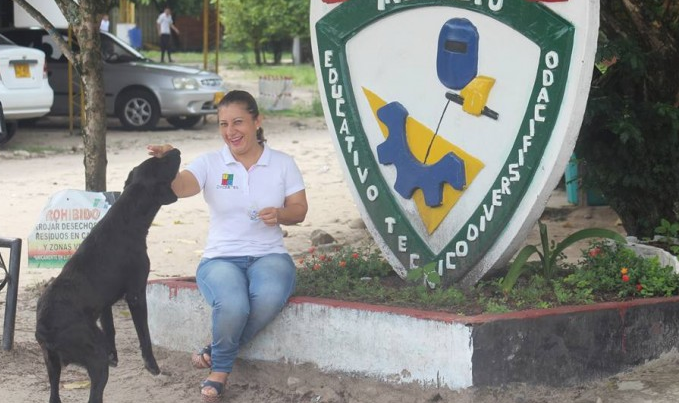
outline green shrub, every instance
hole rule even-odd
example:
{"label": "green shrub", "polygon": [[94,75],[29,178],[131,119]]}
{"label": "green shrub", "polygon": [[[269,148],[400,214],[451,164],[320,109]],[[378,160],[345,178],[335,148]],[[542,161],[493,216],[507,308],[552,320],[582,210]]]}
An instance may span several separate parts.
{"label": "green shrub", "polygon": [[379,278],[387,276],[394,272],[391,268],[377,251],[368,248],[361,250],[345,248],[338,249],[332,252],[317,252],[316,248],[311,248],[308,255],[298,260],[299,266],[297,280],[297,290],[303,290],[303,295],[343,299],[356,299],[362,296],[379,298]]}
{"label": "green shrub", "polygon": [[564,250],[575,243],[590,238],[606,238],[625,243],[625,239],[618,233],[614,231],[602,228],[588,228],[579,230],[570,235],[558,243],[552,240],[550,244],[546,225],[540,221],[538,221],[539,230],[541,242],[540,246],[541,250],[535,245],[527,245],[521,249],[510,266],[507,274],[502,281],[502,288],[504,292],[509,292],[516,283],[519,277],[530,267],[527,262],[532,255],[537,254],[540,260],[540,268],[537,273],[547,280],[552,279],[557,273]]}
{"label": "green shrub", "polygon": [[298,259],[297,285],[295,295],[312,296],[370,303],[376,303],[427,309],[437,309],[456,310],[467,303],[467,297],[459,290],[455,288],[430,290],[423,285],[414,286],[399,278],[392,268],[374,247],[368,246],[364,248],[339,248],[331,252],[321,252],[312,247],[307,255]]}
{"label": "green shrub", "polygon": [[679,277],[670,266],[661,266],[657,258],[644,258],[637,255],[634,251],[621,245],[600,242],[592,244],[591,248],[583,253],[581,260],[574,271],[564,279],[564,283],[578,289],[584,289],[593,294],[600,294],[613,293],[620,297],[640,296],[645,297],[676,295],[679,289]]}
{"label": "green shrub", "polygon": [[661,266],[657,258],[642,258],[629,249],[610,242],[592,242],[583,252],[577,264],[561,264],[550,279],[540,274],[541,262],[529,262],[525,263],[527,275],[521,276],[509,291],[503,289],[503,277],[488,279],[468,289],[461,289],[455,286],[431,288],[423,279],[436,277],[424,268],[418,274],[416,283],[399,278],[375,247],[358,248],[338,248],[329,252],[321,252],[313,247],[305,257],[299,257],[296,296],[309,296],[377,304],[443,311],[466,315],[486,313],[501,313],[519,310],[548,308],[566,305],[580,305],[606,301],[616,301],[634,298],[679,295],[679,276],[669,267]]}
{"label": "green shrub", "polygon": [[662,246],[666,250],[667,250],[675,256],[679,256],[679,222],[672,223],[668,220],[663,218],[661,221],[661,225],[655,228],[655,234],[659,236],[657,240]]}
{"label": "green shrub", "polygon": [[679,49],[675,44],[679,38],[679,2],[659,0],[635,1],[602,1],[598,51],[598,60],[606,69],[595,70],[582,128],[577,141],[576,154],[585,160],[585,183],[601,189],[607,201],[619,216],[627,233],[640,238],[650,237],[661,218],[674,216],[679,203],[679,111],[677,105]]}

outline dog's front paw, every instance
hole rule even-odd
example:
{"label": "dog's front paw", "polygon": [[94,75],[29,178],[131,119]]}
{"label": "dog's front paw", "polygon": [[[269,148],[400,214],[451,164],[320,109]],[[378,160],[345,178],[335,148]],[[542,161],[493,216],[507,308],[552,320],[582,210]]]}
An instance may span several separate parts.
{"label": "dog's front paw", "polygon": [[111,352],[110,354],[109,352],[108,358],[109,366],[112,367],[117,367],[118,363],[118,359],[117,354],[116,352]]}
{"label": "dog's front paw", "polygon": [[147,371],[154,375],[158,375],[160,374],[160,370],[155,360],[145,361],[145,367]]}

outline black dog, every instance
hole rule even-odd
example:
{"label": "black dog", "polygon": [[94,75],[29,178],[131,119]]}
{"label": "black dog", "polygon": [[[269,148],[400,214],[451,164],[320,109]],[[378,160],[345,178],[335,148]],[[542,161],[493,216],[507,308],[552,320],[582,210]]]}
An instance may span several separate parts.
{"label": "black dog", "polygon": [[[149,158],[130,172],[121,195],[108,212],[93,228],[56,278],[48,285],[38,301],[37,312],[36,338],[43,352],[51,388],[50,403],[60,403],[59,385],[62,366],[72,363],[86,368],[91,381],[89,403],[101,403],[108,378],[108,367],[117,365],[117,354],[112,313],[112,305],[124,296],[129,307],[138,337],[146,369],[156,376],[160,371],[153,354],[147,320],[146,286],[150,268],[146,240],[149,228],[160,207],[175,202],[177,198],[170,186],[178,171],[181,159],[179,150],[174,149],[161,158]],[[97,324],[98,319],[101,323],[101,329]]]}

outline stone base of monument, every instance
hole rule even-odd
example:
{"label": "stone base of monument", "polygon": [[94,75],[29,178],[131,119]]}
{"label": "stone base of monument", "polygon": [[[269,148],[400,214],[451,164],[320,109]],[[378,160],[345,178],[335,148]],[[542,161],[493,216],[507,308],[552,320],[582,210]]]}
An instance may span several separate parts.
{"label": "stone base of monument", "polygon": [[[473,386],[497,386],[514,382],[558,386],[569,386],[610,376],[655,358],[675,348],[679,339],[679,297],[649,299],[489,315],[465,316],[436,312],[305,297],[294,297],[275,321],[257,336],[240,354],[241,359],[314,364],[322,371],[348,373],[395,383],[417,383],[427,386],[461,389]],[[194,277],[166,280],[150,281],[147,290],[150,332],[155,345],[178,351],[193,352],[209,342],[210,310],[197,289]]]}

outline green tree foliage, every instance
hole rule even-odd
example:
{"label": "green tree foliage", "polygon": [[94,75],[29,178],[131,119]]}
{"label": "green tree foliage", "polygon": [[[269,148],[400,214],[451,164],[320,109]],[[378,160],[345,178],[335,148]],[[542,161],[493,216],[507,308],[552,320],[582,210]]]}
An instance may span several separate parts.
{"label": "green tree foliage", "polygon": [[307,0],[220,0],[222,22],[225,27],[225,42],[243,48],[252,48],[255,54],[255,60],[258,65],[263,63],[263,49],[268,46],[274,53],[274,63],[279,63],[282,49],[288,44],[293,37],[298,36],[305,38],[309,38],[309,4]]}
{"label": "green tree foliage", "polygon": [[619,215],[628,234],[640,237],[651,236],[662,218],[671,219],[676,216],[679,203],[679,92],[679,48],[679,3],[674,0],[608,0],[601,2],[601,22],[599,43],[598,68],[595,72],[585,117],[576,149],[577,156],[584,158],[586,175],[585,182],[599,186],[611,206]]}

